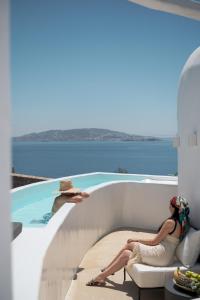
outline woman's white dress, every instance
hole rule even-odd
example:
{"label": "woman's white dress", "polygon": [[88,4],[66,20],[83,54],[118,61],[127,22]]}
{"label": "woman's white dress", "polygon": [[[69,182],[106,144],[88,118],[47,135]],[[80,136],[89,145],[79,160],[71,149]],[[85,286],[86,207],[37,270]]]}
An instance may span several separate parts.
{"label": "woman's white dress", "polygon": [[174,259],[175,253],[176,248],[179,243],[179,239],[168,234],[165,239],[155,246],[145,245],[141,243],[136,243],[135,247],[134,247],[132,255],[128,263],[128,266],[133,264],[136,263],[142,263],[147,264],[153,266],[167,266],[173,263]]}

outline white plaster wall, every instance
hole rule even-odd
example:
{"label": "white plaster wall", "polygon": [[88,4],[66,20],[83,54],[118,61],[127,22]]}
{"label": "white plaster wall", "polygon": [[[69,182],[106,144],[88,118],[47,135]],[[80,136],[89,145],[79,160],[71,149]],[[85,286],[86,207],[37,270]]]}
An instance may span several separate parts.
{"label": "white plaster wall", "polygon": [[123,226],[131,226],[141,228],[154,230],[158,228],[161,223],[169,216],[169,200],[175,195],[177,195],[177,185],[155,184],[151,183],[147,184],[139,183],[129,183],[126,188],[125,198],[123,204],[123,209],[122,222]]}
{"label": "white plaster wall", "polygon": [[[62,223],[58,231],[55,235],[45,255],[43,266],[41,282],[40,295],[39,299],[44,300],[64,299],[76,269],[80,263],[85,253],[98,239],[121,223],[121,212],[125,187],[123,183],[115,184],[109,184],[105,187],[94,189],[90,197],[80,204],[74,205]],[[48,227],[53,229],[56,220],[62,212],[61,208],[57,215],[53,218]]]}
{"label": "white plaster wall", "polygon": [[[171,185],[151,183],[121,182],[119,183],[104,184],[99,188],[91,189],[91,196],[82,203],[78,205],[74,205],[66,216],[61,220],[68,204],[63,206],[50,222],[46,229],[46,236],[51,230],[52,234],[52,240],[44,256],[41,280],[39,299],[44,300],[64,299],[71,282],[74,273],[87,250],[101,237],[112,229],[123,226],[132,226],[151,229],[156,229],[160,224],[169,214],[169,199],[173,196],[177,194],[177,185]],[[54,233],[55,225],[59,219],[60,225]]]}
{"label": "white plaster wall", "polygon": [[129,1],[152,9],[170,13],[195,19],[199,20],[200,18],[200,8],[199,3],[195,3],[195,1],[191,0],[142,0],[129,0]]}
{"label": "white plaster wall", "polygon": [[1,193],[0,202],[0,272],[0,299],[5,300],[11,299],[11,269],[10,246],[11,235],[10,212],[10,199],[9,195],[10,183],[10,123],[10,112],[9,77],[9,1],[5,0],[1,0],[0,3],[0,189]]}
{"label": "white plaster wall", "polygon": [[[179,183],[178,190],[179,194],[187,198],[191,207],[191,215],[194,226],[200,228],[200,48],[197,48],[189,58],[184,67],[181,75],[178,98],[178,133],[180,137],[180,145],[178,148],[178,173]],[[197,145],[191,145],[189,142],[191,135],[196,132],[197,134]]]}

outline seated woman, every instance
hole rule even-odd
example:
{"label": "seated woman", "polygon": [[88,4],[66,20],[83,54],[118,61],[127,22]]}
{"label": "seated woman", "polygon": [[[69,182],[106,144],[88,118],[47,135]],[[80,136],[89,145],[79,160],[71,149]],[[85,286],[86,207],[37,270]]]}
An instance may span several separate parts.
{"label": "seated woman", "polygon": [[189,215],[189,209],[187,201],[181,197],[173,197],[170,201],[169,209],[171,213],[171,215],[168,219],[164,221],[158,230],[158,232],[153,239],[145,240],[140,239],[136,240],[129,239],[125,245],[111,262],[108,266],[106,266],[98,276],[87,283],[86,285],[91,286],[101,286],[105,285],[105,279],[110,275],[127,265],[130,265],[134,263],[142,263],[154,266],[166,266],[170,265],[173,261],[176,248],[178,244],[184,237],[188,231],[190,226]]}

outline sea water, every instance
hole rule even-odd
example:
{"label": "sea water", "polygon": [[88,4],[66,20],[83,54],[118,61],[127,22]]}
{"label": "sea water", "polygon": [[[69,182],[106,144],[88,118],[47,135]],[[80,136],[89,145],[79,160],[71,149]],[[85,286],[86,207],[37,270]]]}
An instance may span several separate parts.
{"label": "sea water", "polygon": [[116,172],[120,168],[125,169],[128,173],[143,174],[166,175],[173,175],[177,173],[177,151],[172,146],[171,140],[167,139],[157,141],[113,142],[88,141],[84,142],[14,142],[12,146],[12,165],[17,173],[55,178],[72,175],[94,172]]}

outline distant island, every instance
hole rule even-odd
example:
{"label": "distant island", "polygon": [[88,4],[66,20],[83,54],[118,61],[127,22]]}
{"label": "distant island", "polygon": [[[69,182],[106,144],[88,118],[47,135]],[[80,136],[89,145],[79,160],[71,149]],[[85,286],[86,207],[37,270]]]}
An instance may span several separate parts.
{"label": "distant island", "polygon": [[90,128],[84,128],[82,129],[60,130],[50,130],[37,133],[32,133],[16,137],[13,138],[13,141],[17,141],[30,142],[35,141],[42,142],[46,142],[77,141],[125,141],[123,142],[132,141],[157,141],[161,139],[155,137],[149,136],[143,136],[139,135],[129,134],[122,132],[114,131],[106,129]]}

